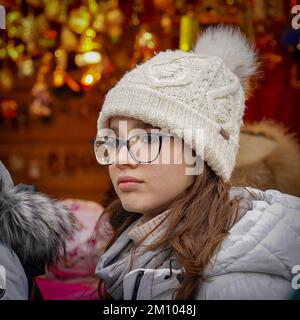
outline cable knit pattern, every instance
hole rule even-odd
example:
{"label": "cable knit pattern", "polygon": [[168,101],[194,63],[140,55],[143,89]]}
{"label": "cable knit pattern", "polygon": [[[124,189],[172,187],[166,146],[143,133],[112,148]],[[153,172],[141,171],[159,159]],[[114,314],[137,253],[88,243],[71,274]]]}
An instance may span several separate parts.
{"label": "cable knit pattern", "polygon": [[[198,151],[204,150],[204,159],[213,170],[226,181],[229,180],[234,167],[239,144],[239,136],[245,105],[244,90],[239,79],[227,66],[219,56],[213,56],[190,52],[184,52],[180,50],[168,50],[157,54],[149,60],[130,71],[126,72],[119,82],[107,94],[97,122],[98,130],[97,135],[101,136],[101,129],[109,127],[109,118],[120,115],[134,118],[170,131],[184,139],[184,128],[193,129],[191,138],[184,141],[201,156]],[[197,137],[198,129],[204,129],[204,138]]]}

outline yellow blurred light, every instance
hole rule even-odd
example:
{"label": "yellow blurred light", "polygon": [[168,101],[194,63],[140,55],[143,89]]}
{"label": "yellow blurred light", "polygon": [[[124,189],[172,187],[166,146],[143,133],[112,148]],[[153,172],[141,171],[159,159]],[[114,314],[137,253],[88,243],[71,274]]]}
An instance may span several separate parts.
{"label": "yellow blurred light", "polygon": [[21,21],[22,17],[22,16],[21,12],[17,11],[12,11],[7,13],[7,21],[9,23],[7,24],[12,23],[16,21]]}
{"label": "yellow blurred light", "polygon": [[145,47],[145,39],[144,41],[143,37],[140,37],[138,40],[139,46],[143,47],[144,45]]}
{"label": "yellow blurred light", "polygon": [[121,25],[123,23],[124,19],[124,17],[122,11],[118,8],[116,8],[109,11],[106,16],[107,18],[108,23],[112,24]]}
{"label": "yellow blurred light", "polygon": [[74,9],[70,12],[69,19],[69,25],[70,29],[76,33],[81,34],[87,29],[90,23],[91,17],[90,13],[86,7],[83,6],[78,9]]}
{"label": "yellow blurred light", "polygon": [[83,83],[87,85],[91,85],[94,81],[94,76],[92,74],[88,74],[84,77],[83,82]]}
{"label": "yellow blurred light", "polygon": [[9,56],[10,56],[12,60],[17,60],[20,55],[20,53],[17,49],[17,46],[16,48],[12,42],[8,44],[7,48],[7,52]]}
{"label": "yellow blurred light", "polygon": [[168,29],[166,28],[170,28],[172,25],[172,21],[170,17],[171,16],[165,15],[161,18],[161,21],[160,22],[162,27]]}
{"label": "yellow blurred light", "polygon": [[182,43],[181,49],[184,51],[188,51],[189,49],[189,44],[185,43],[183,45]]}
{"label": "yellow blurred light", "polygon": [[96,31],[100,32],[104,32],[105,30],[105,15],[102,13],[97,13],[95,16],[95,18],[93,24],[93,29],[94,27]]}
{"label": "yellow blurred light", "polygon": [[146,40],[150,40],[152,38],[152,34],[148,32],[146,32],[144,33],[144,37]]}
{"label": "yellow blurred light", "polygon": [[77,54],[75,57],[75,64],[80,67],[91,64],[96,64],[100,62],[102,58],[100,53],[95,51],[91,51],[81,54]]}
{"label": "yellow blurred light", "polygon": [[85,52],[92,50],[94,48],[94,44],[92,39],[88,38],[86,38],[83,43],[82,43],[80,47],[80,51]]}
{"label": "yellow blurred light", "polygon": [[99,63],[101,60],[101,54],[97,52],[93,51],[89,52],[88,52],[84,54],[84,59],[89,62],[92,63]]}
{"label": "yellow blurred light", "polygon": [[186,14],[187,15],[183,15],[180,19],[180,31],[179,48],[184,51],[190,51],[192,47],[195,39],[197,35],[198,29],[199,28],[198,21],[197,19],[190,15]]}
{"label": "yellow blurred light", "polygon": [[53,74],[53,83],[55,87],[60,87],[64,85],[64,80],[65,72],[62,70],[55,70]]}
{"label": "yellow blurred light", "polygon": [[28,59],[22,60],[19,66],[19,71],[21,76],[31,76],[34,72],[34,67],[32,59],[26,58]]}
{"label": "yellow blurred light", "polygon": [[56,50],[55,50],[54,54],[56,58],[60,58],[61,57],[63,53],[62,54],[62,50],[58,49]]}
{"label": "yellow blurred light", "polygon": [[20,45],[16,46],[16,50],[20,53],[24,52],[25,48],[24,44],[18,44]]}
{"label": "yellow blurred light", "polygon": [[7,53],[6,49],[5,48],[1,48],[0,51],[0,58],[2,58],[6,57]]}
{"label": "yellow blurred light", "polygon": [[99,71],[91,69],[92,70],[88,70],[82,77],[81,80],[81,84],[82,84],[87,87],[91,87],[92,86],[97,82],[99,81],[101,77],[101,73]]}
{"label": "yellow blurred light", "polygon": [[85,33],[87,37],[93,38],[97,35],[96,34],[95,30],[94,30],[90,28],[86,30],[86,33]]}
{"label": "yellow blurred light", "polygon": [[155,45],[153,41],[149,41],[147,44],[147,47],[151,49],[152,49],[156,46]]}
{"label": "yellow blurred light", "polygon": [[93,13],[94,14],[98,11],[99,7],[99,6],[96,1],[97,0],[88,0],[88,5],[89,11]]}

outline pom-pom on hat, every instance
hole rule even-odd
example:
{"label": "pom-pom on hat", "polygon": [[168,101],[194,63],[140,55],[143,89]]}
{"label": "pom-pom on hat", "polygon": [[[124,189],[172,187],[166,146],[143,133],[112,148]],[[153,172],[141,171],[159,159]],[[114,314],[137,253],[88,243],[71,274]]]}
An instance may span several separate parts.
{"label": "pom-pom on hat", "polygon": [[[248,80],[257,73],[258,65],[255,50],[238,28],[222,26],[208,28],[199,37],[192,51],[186,52],[179,50],[169,50],[157,53],[153,58],[127,72],[120,80],[107,94],[97,122],[97,136],[101,135],[101,130],[109,127],[109,119],[114,116],[125,116],[141,120],[154,126],[169,130],[184,139],[186,143],[202,157],[215,173],[226,181],[229,181],[235,164],[239,143],[240,128],[243,124],[243,118],[245,107],[245,97],[248,90]],[[192,130],[192,135],[186,137],[183,131],[188,128]],[[205,134],[202,138],[197,137],[198,133]],[[197,150],[203,150],[200,155]],[[204,147],[198,145],[204,143]]]}

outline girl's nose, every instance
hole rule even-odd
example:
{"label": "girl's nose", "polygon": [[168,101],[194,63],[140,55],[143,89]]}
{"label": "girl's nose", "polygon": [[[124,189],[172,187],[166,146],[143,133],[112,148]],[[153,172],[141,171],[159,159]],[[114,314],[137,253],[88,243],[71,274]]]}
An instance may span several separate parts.
{"label": "girl's nose", "polygon": [[116,166],[130,165],[135,166],[139,163],[137,161],[133,159],[128,150],[126,146],[125,145],[121,145],[123,146],[120,146],[119,150],[117,150],[116,159]]}

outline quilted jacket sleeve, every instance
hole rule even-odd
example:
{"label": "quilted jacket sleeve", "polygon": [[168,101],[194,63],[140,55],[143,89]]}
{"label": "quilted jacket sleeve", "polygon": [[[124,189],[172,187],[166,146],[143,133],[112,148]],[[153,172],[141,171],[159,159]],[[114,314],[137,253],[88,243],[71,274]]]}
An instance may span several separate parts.
{"label": "quilted jacket sleeve", "polygon": [[241,272],[233,272],[211,278],[211,282],[203,282],[200,286],[196,299],[203,300],[279,300],[290,299],[293,293],[293,290],[290,282],[282,277],[275,275],[263,273]]}
{"label": "quilted jacket sleeve", "polygon": [[0,266],[4,267],[5,273],[0,274],[2,278],[5,277],[5,279],[0,279],[5,281],[5,290],[6,291],[2,292],[0,300],[28,300],[28,284],[27,280],[26,275],[17,255],[11,250],[5,246],[0,243]]}

